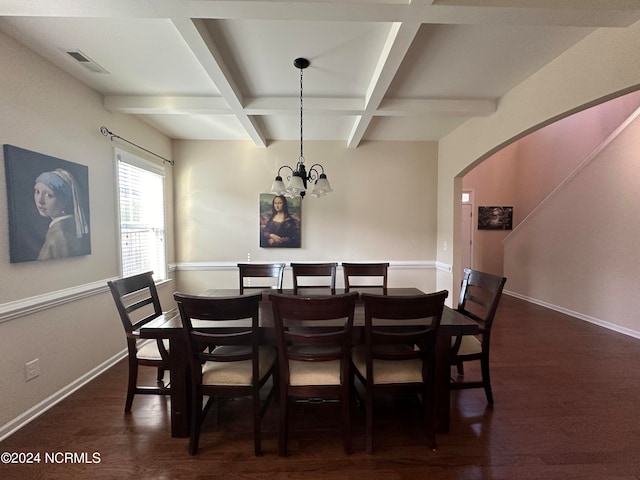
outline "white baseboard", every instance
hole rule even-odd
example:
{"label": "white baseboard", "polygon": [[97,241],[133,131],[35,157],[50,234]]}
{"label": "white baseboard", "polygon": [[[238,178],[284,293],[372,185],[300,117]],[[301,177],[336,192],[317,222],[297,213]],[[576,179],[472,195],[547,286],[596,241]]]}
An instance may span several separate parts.
{"label": "white baseboard", "polygon": [[127,349],[125,349],[80,377],[70,384],[66,386],[40,402],[9,422],[0,427],[0,442],[36,418],[104,372],[128,355]]}
{"label": "white baseboard", "polygon": [[640,332],[600,319],[590,316],[555,305],[511,291],[504,290],[503,293],[510,296],[541,306],[599,326],[634,338],[640,339]]}

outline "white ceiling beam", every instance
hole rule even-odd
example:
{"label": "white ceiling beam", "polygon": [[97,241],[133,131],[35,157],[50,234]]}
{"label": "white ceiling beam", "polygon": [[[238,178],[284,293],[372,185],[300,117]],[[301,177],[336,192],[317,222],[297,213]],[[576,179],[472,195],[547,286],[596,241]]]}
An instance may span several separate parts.
{"label": "white ceiling beam", "polygon": [[465,5],[432,5],[432,1],[394,2],[352,2],[248,1],[193,1],[187,2],[190,15],[197,18],[287,20],[390,22],[403,21],[415,21],[421,23],[445,23],[539,25],[626,27],[633,23],[638,16],[630,18],[629,12],[640,9],[640,4],[635,0],[615,0],[598,3],[594,0],[583,5],[575,0],[559,0],[532,7],[530,2],[523,2],[519,0],[503,0],[492,5],[479,5],[472,2]]}
{"label": "white ceiling beam", "polygon": [[[225,99],[221,97],[189,96],[106,96],[104,102],[105,107],[112,112],[132,114],[230,114],[238,113],[230,108]],[[495,113],[498,101],[486,99],[404,99],[385,99],[377,109],[369,113],[373,116],[420,116],[436,114],[483,116]],[[336,115],[363,115],[365,112],[363,99],[357,98],[305,98],[304,112],[311,114]],[[285,114],[297,115],[299,111],[299,99],[295,97],[284,98],[280,97],[247,98],[243,113],[250,116]]]}
{"label": "white ceiling beam", "polygon": [[403,23],[394,23],[391,28],[368,88],[365,101],[365,112],[357,118],[347,141],[347,147],[352,148],[357,147],[362,139],[372,119],[374,114],[381,102],[398,70],[420,27],[420,23],[407,22]]}
{"label": "white ceiling beam", "polygon": [[454,116],[486,116],[495,113],[497,109],[497,101],[484,99],[385,99],[378,108],[375,113],[376,116],[418,116],[436,114],[444,114]]}
{"label": "white ceiling beam", "polygon": [[528,26],[591,27],[628,27],[637,20],[640,9],[640,3],[634,10],[628,9],[609,10],[605,8],[601,10],[580,8],[563,8],[557,5],[543,8],[527,7],[498,7],[466,6],[462,7],[454,6],[434,6],[428,9],[426,17],[418,19],[423,23],[440,24],[495,25]]}
{"label": "white ceiling beam", "polygon": [[[340,98],[318,97],[310,97],[304,96],[304,113],[315,113],[345,115],[358,115],[362,113],[364,109],[364,102],[362,98]],[[247,98],[245,101],[245,111],[252,115],[291,114],[299,114],[300,105],[300,101],[299,97],[262,97],[258,98]]]}
{"label": "white ceiling beam", "polygon": [[538,2],[533,7],[530,0],[500,0],[479,2],[474,0],[448,1],[446,5],[439,4],[433,5],[431,0],[414,0],[408,4],[405,0],[376,1],[364,3],[360,0],[324,1],[284,1],[254,0],[249,1],[185,0],[157,0],[149,1],[113,0],[94,0],[87,2],[68,0],[29,2],[22,0],[5,0],[0,3],[0,16],[27,16],[109,18],[125,17],[150,18],[177,18],[273,20],[383,22],[396,22],[409,21],[428,24],[460,24],[545,25],[591,27],[626,27],[638,20],[640,13],[640,0],[551,0]]}
{"label": "white ceiling beam", "polygon": [[[137,96],[113,95],[105,97],[104,104],[109,111],[122,113],[149,114],[238,114],[238,109],[232,109],[223,97],[195,96]],[[299,97],[265,97],[263,98],[247,98],[242,109],[245,115],[299,114]],[[357,115],[363,112],[363,100],[359,98],[305,98],[304,112],[342,115],[347,114]]]}
{"label": "white ceiling beam", "polygon": [[244,111],[242,94],[225,64],[223,58],[210,36],[202,20],[193,20],[186,18],[174,18],[173,23],[186,42],[188,46],[194,54],[214,83],[231,110],[247,133],[257,146],[266,147],[267,143],[265,136],[254,119],[247,115]]}
{"label": "white ceiling beam", "polygon": [[232,112],[227,102],[221,97],[194,97],[150,96],[105,96],[104,102],[105,108],[110,111],[115,112],[133,114],[231,114]]}

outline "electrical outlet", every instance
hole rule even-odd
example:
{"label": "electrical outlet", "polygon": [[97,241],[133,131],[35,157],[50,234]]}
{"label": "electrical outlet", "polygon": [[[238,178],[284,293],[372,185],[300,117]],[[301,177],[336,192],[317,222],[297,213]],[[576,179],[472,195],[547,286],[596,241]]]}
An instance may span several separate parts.
{"label": "electrical outlet", "polygon": [[28,381],[39,376],[40,374],[40,369],[39,360],[37,358],[25,364],[25,381]]}

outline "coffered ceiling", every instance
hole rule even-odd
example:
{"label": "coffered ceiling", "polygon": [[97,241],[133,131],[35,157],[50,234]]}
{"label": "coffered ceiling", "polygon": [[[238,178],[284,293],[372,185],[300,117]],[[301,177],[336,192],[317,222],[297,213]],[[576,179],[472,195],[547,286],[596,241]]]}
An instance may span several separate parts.
{"label": "coffered ceiling", "polygon": [[299,140],[299,72],[293,65],[294,58],[305,57],[312,63],[304,72],[304,140],[338,140],[353,148],[368,140],[438,140],[469,118],[489,115],[497,109],[504,94],[598,28],[625,28],[640,19],[640,0],[315,0],[268,1],[160,0],[44,0],[40,1],[4,0],[0,3],[0,29],[83,83],[103,94],[106,109],[137,116],[174,139],[247,139],[262,147],[274,140]]}

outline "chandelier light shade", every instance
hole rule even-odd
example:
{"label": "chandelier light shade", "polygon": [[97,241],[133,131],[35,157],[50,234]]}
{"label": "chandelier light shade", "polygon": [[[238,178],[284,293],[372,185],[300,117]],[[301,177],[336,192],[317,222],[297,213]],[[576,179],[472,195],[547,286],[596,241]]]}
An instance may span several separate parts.
{"label": "chandelier light shade", "polygon": [[[313,164],[307,172],[305,165],[305,159],[303,153],[303,70],[307,68],[310,64],[309,60],[302,58],[298,58],[293,61],[294,66],[300,70],[300,153],[298,161],[294,169],[286,164],[280,167],[272,185],[270,192],[278,195],[282,195],[292,198],[306,196],[308,182],[314,185],[311,190],[311,195],[317,197],[323,196],[332,191],[326,175],[323,166],[319,164]],[[291,170],[291,176],[287,178],[288,183],[286,187],[281,174],[282,169],[287,169]]]}

